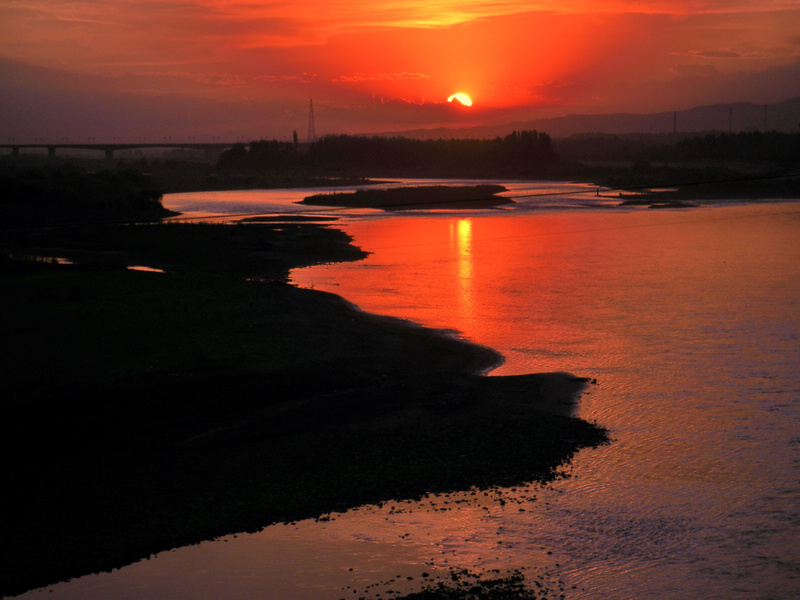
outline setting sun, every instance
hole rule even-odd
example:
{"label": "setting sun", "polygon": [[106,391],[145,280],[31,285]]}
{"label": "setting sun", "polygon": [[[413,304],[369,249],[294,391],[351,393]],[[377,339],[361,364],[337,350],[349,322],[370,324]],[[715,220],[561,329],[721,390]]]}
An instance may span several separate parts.
{"label": "setting sun", "polygon": [[456,93],[448,97],[447,101],[451,103],[454,99],[459,101],[462,105],[467,106],[472,106],[472,100],[467,94],[463,93]]}
{"label": "setting sun", "polygon": [[159,0],[155,14],[146,9],[153,3],[84,1],[19,0],[0,2],[0,110],[5,118],[1,135],[6,140],[117,139],[289,139],[308,125],[308,98],[314,99],[316,133],[365,134],[522,123],[574,114],[663,113],[737,101],[774,105],[796,97],[800,75],[800,0],[708,0],[688,3],[682,0],[505,1],[447,0],[433,4],[420,0],[374,3],[363,0],[272,2],[253,0]]}

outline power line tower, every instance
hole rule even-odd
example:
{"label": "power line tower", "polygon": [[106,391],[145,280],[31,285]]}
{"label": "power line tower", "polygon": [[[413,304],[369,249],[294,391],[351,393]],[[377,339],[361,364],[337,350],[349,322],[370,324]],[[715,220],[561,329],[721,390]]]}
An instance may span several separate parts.
{"label": "power line tower", "polygon": [[309,99],[309,106],[308,125],[307,140],[309,144],[316,141],[315,125],[313,103],[313,99]]}

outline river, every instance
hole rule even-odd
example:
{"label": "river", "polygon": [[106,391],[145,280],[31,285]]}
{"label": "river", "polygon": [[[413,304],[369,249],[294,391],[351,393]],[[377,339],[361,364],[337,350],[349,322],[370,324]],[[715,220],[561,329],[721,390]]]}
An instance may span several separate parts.
{"label": "river", "polygon": [[[681,210],[620,209],[615,198],[578,184],[505,182],[517,204],[485,211],[419,211],[389,215],[380,211],[314,210],[310,214],[340,217],[336,224],[371,254],[365,261],[295,270],[295,284],[338,293],[366,311],[406,318],[499,350],[507,361],[490,375],[563,370],[598,381],[581,396],[576,415],[608,428],[614,441],[606,446],[580,451],[561,479],[548,486],[531,485],[484,494],[469,493],[359,508],[325,521],[277,525],[256,534],[235,536],[165,553],[112,573],[88,576],[25,594],[25,598],[211,598],[331,600],[417,589],[429,576],[463,568],[478,573],[519,569],[548,597],[580,600],[797,598],[800,593],[800,234],[800,204],[788,202],[722,202]],[[196,215],[309,212],[295,201],[320,189],[171,195],[164,205]]]}

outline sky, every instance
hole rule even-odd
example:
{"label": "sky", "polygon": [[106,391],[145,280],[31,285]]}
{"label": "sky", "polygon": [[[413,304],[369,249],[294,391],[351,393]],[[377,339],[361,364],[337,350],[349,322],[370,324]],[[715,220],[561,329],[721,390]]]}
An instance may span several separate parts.
{"label": "sky", "polygon": [[[640,113],[680,110],[709,104],[735,102],[774,103],[800,96],[800,0],[309,0],[3,0],[0,4],[0,143],[75,141],[227,141],[238,140],[307,138],[310,103],[313,99],[315,135],[345,133],[356,134],[440,127],[460,128],[573,114]],[[470,96],[472,107],[446,100],[456,92]]]}

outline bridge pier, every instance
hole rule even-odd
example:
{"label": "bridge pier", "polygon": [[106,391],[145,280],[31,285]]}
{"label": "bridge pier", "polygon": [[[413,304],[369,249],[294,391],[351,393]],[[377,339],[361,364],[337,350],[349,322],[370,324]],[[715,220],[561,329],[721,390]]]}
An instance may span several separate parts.
{"label": "bridge pier", "polygon": [[52,159],[56,157],[56,147],[54,146],[49,146],[47,147],[48,153],[48,157]]}
{"label": "bridge pier", "polygon": [[106,148],[105,151],[105,156],[106,160],[110,161],[113,160],[113,149],[111,148]]}
{"label": "bridge pier", "polygon": [[20,151],[20,147],[18,146],[13,146],[11,150],[11,155],[16,158],[19,157]]}

